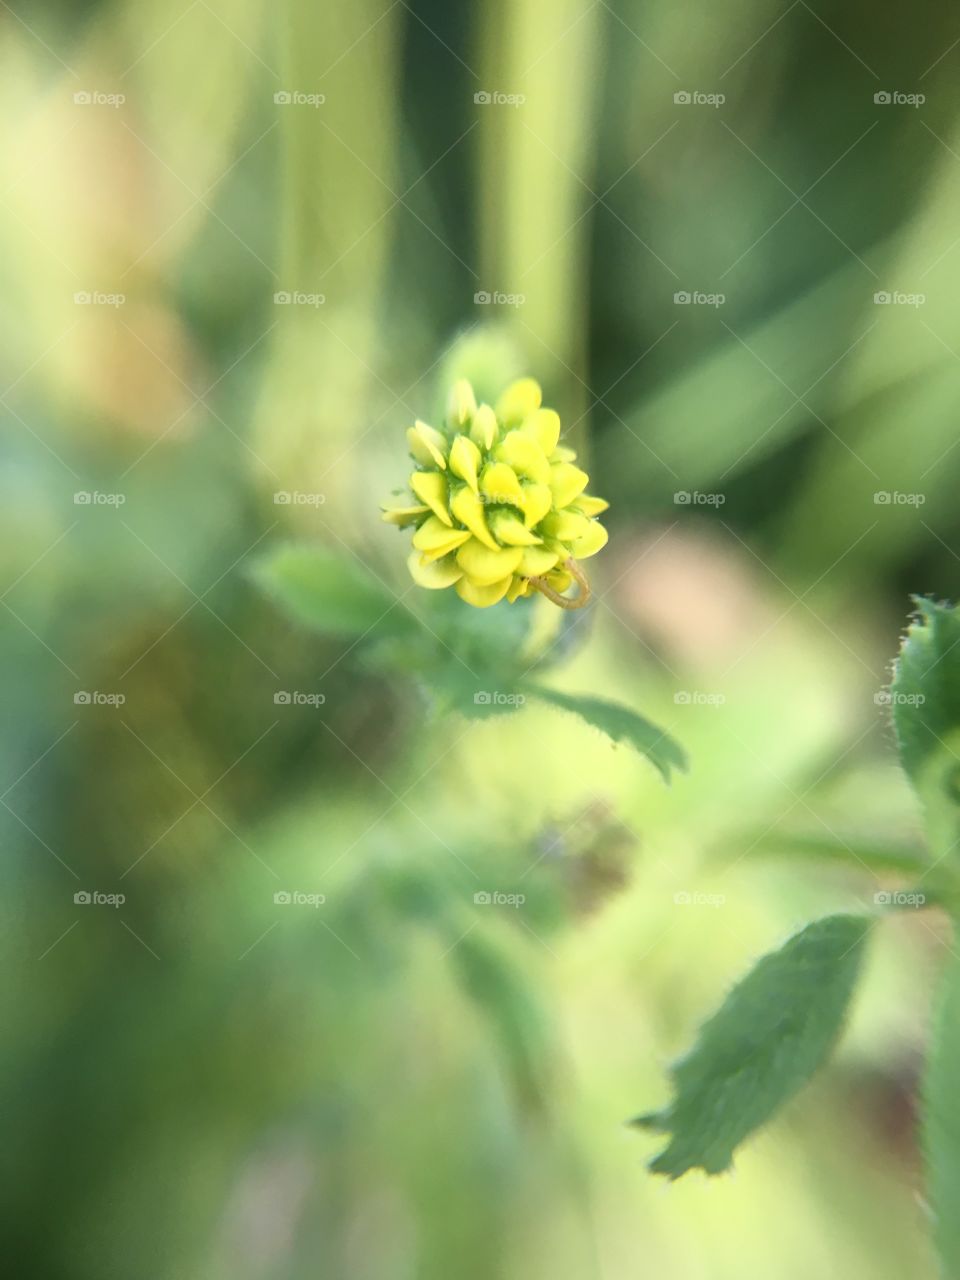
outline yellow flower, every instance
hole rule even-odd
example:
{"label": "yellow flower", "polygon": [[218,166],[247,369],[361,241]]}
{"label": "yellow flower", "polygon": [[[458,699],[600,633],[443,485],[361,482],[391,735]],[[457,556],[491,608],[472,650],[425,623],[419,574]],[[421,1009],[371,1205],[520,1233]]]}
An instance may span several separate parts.
{"label": "yellow flower", "polygon": [[[444,431],[418,421],[406,433],[415,468],[409,480],[410,495],[383,505],[383,520],[401,527],[416,526],[408,566],[415,583],[431,590],[453,587],[464,601],[477,607],[489,607],[504,598],[510,602],[537,590],[564,608],[577,608],[586,602],[590,591],[578,562],[603,548],[608,535],[597,519],[609,504],[584,492],[590,477],[575,464],[575,451],[559,443],[561,423],[556,411],[541,406],[541,387],[531,378],[523,378],[507,388],[493,407],[477,402],[470,382],[459,380],[451,391]],[[562,594],[576,581],[579,594],[571,599]]]}

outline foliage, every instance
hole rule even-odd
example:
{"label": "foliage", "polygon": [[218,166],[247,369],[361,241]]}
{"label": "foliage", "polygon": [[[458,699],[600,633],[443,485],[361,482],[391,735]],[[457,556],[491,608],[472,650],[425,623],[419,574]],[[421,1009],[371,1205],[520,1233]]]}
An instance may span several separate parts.
{"label": "foliage", "polygon": [[863,946],[871,923],[863,917],[837,915],[820,920],[804,928],[779,950],[764,957],[734,989],[718,1012],[702,1027],[696,1046],[672,1071],[678,1097],[662,1111],[639,1118],[634,1123],[672,1134],[669,1146],[651,1164],[652,1171],[676,1178],[697,1165],[712,1175],[729,1169],[735,1149],[799,1090],[822,1063],[835,1041],[859,972]]}
{"label": "foliage", "polygon": [[534,602],[500,603],[478,614],[463,602],[443,600],[417,616],[374,586],[364,570],[322,548],[282,548],[260,561],[254,571],[256,579],[299,620],[322,632],[355,635],[356,656],[388,672],[412,674],[437,698],[441,708],[479,719],[518,711],[533,697],[576,714],[614,741],[624,741],[650,760],[667,782],[673,769],[685,769],[686,755],[671,736],[625,706],[595,698],[577,697],[546,688],[530,676],[533,668],[542,669],[544,653],[524,656],[523,643],[529,632]]}
{"label": "foliage", "polygon": [[[696,1045],[671,1071],[677,1095],[665,1109],[639,1118],[635,1124],[671,1134],[669,1146],[652,1161],[651,1169],[675,1179],[698,1165],[711,1175],[728,1169],[737,1146],[784,1105],[823,1063],[838,1034],[860,971],[863,946],[872,925],[868,916],[836,915],[809,924],[777,951],[763,957],[701,1029]],[[960,608],[919,598],[916,620],[911,624],[899,655],[887,703],[892,706],[902,766],[916,787],[927,816],[933,860],[911,892],[875,894],[875,903],[921,907],[928,903],[948,906],[955,920],[960,916],[960,869],[956,856],[959,758],[951,746],[960,740]],[[960,1276],[960,1241],[954,1212],[960,1190],[960,1121],[955,1088],[960,1062],[960,970],[953,950],[944,975],[930,1042],[921,1119],[937,1241],[946,1277]]]}
{"label": "foliage", "polygon": [[[840,1061],[730,1179],[683,1178],[664,1195],[620,1121],[661,1096],[660,1066],[734,975],[797,926],[909,885],[950,904],[955,822],[946,754],[928,753],[927,841],[878,696],[910,589],[960,600],[958,132],[956,17],[943,3],[919,0],[911,21],[850,3],[679,7],[664,0],[308,3],[140,0],[7,3],[0,46],[4,113],[0,653],[8,676],[0,742],[4,960],[0,1241],[16,1275],[274,1280],[376,1276],[619,1280],[643,1268],[672,1278],[930,1280],[930,1251],[904,1119],[923,1042],[922,996],[946,929],[942,916],[911,910],[875,927]],[[467,610],[413,587],[377,500],[408,479],[396,443],[418,415],[441,422],[447,387],[463,377],[492,405],[505,384],[530,373],[545,386],[595,490],[610,499],[610,545],[589,564],[594,606],[556,619],[557,609]],[[559,696],[610,720],[609,698],[642,711],[681,742],[694,767],[665,787],[651,761],[667,742],[630,719],[643,758],[556,704]],[[939,1168],[949,1167],[949,1094],[926,1118]],[[675,905],[675,892],[706,887],[728,894],[722,910]],[[285,590],[250,579],[286,547]],[[873,98],[897,87],[926,93],[922,108]],[[927,1196],[943,1213],[952,1185],[933,1173]],[[681,688],[727,699],[678,703]]]}

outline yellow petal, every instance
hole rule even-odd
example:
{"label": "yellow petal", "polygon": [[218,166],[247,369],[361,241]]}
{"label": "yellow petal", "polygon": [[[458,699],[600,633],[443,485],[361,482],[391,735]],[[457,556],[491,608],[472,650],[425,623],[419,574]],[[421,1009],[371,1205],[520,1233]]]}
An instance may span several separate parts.
{"label": "yellow petal", "polygon": [[574,557],[578,559],[584,559],[595,554],[605,546],[608,540],[608,534],[605,528],[597,521],[591,520],[585,533],[573,542],[572,549]]}
{"label": "yellow petal", "polygon": [[484,506],[479,497],[465,486],[456,492],[451,500],[450,507],[453,516],[482,542],[491,549],[496,550],[497,545],[487,526],[484,513]]}
{"label": "yellow petal", "polygon": [[413,491],[436,515],[445,524],[452,527],[452,522],[447,507],[448,489],[446,479],[437,472],[413,472],[410,481],[410,486]]}
{"label": "yellow petal", "polygon": [[496,417],[507,426],[519,425],[523,420],[541,406],[542,394],[539,384],[533,378],[523,378],[508,386],[496,403]]}
{"label": "yellow petal", "polygon": [[553,503],[552,492],[547,484],[531,484],[523,487],[522,499],[520,504],[525,516],[525,522],[528,528],[533,528],[544,518],[551,509]]}
{"label": "yellow petal", "polygon": [[576,460],[577,455],[575,450],[566,446],[561,445],[557,445],[550,455],[550,459],[551,463],[558,462],[572,462]]}
{"label": "yellow petal", "polygon": [[603,499],[585,494],[581,494],[574,505],[575,510],[588,517],[592,517],[600,514],[609,508],[609,503]]}
{"label": "yellow petal", "polygon": [[489,607],[499,602],[509,589],[512,579],[508,577],[497,583],[482,586],[473,582],[465,575],[456,582],[455,589],[462,599],[468,604],[481,608]]}
{"label": "yellow petal", "polygon": [[496,540],[501,544],[518,547],[535,545],[540,543],[540,539],[529,530],[517,516],[506,510],[493,510],[488,517],[488,522]]}
{"label": "yellow petal", "polygon": [[526,418],[522,428],[524,432],[532,435],[539,445],[545,456],[549,457],[557,447],[561,425],[559,415],[552,409],[540,408]]}
{"label": "yellow petal", "polygon": [[572,575],[565,569],[559,568],[547,575],[546,582],[557,591],[561,592],[567,589],[571,584],[573,580]]}
{"label": "yellow petal", "polygon": [[442,470],[446,468],[445,452],[446,448],[446,439],[441,432],[418,419],[414,426],[406,431],[411,454],[418,463],[427,467],[436,466]]}
{"label": "yellow petal", "polygon": [[[426,551],[422,553],[422,563],[427,564],[440,560],[456,551],[462,544],[462,540],[458,537],[453,539],[449,543],[430,551]],[[467,537],[471,536],[467,532]]]}
{"label": "yellow petal", "polygon": [[497,460],[507,463],[520,475],[538,483],[548,483],[550,476],[550,466],[543,451],[533,437],[517,429],[508,433],[496,448],[495,453]]}
{"label": "yellow petal", "polygon": [[430,509],[425,505],[402,503],[382,503],[382,521],[403,527],[415,522],[422,515]]}
{"label": "yellow petal", "polygon": [[450,392],[448,400],[448,422],[451,427],[459,429],[469,423],[477,409],[476,401],[473,389],[469,381],[465,379],[459,379],[454,384]]}
{"label": "yellow petal", "polygon": [[517,599],[528,595],[533,591],[528,579],[514,575],[507,593],[507,597],[508,602],[512,603]]}
{"label": "yellow petal", "polygon": [[505,463],[493,462],[485,467],[480,478],[480,487],[483,494],[493,502],[506,501],[522,507],[523,491],[519,480],[512,468]]}
{"label": "yellow petal", "polygon": [[479,407],[474,415],[470,428],[470,436],[473,441],[482,448],[488,450],[492,447],[498,436],[499,432],[495,412],[488,404],[484,404]]}
{"label": "yellow petal", "polygon": [[470,536],[469,532],[452,528],[444,524],[435,516],[430,516],[413,535],[412,544],[418,550],[434,558],[433,553],[443,554],[463,544]]}
{"label": "yellow petal", "polygon": [[511,576],[519,565],[523,552],[520,547],[509,547],[492,550],[473,537],[457,550],[457,562],[466,575],[476,584],[485,586]]}
{"label": "yellow petal", "polygon": [[585,488],[589,481],[589,477],[586,472],[570,463],[559,463],[551,466],[550,485],[553,496],[555,508],[563,508],[569,506]]}
{"label": "yellow petal", "polygon": [[520,564],[516,572],[525,577],[540,576],[548,572],[556,566],[560,558],[557,553],[542,547],[529,547],[524,549]]}
{"label": "yellow petal", "polygon": [[480,452],[476,444],[466,436],[457,435],[450,449],[449,462],[450,470],[461,479],[465,480],[474,493],[478,493],[478,470],[481,460]]}
{"label": "yellow petal", "polygon": [[408,558],[408,566],[412,577],[419,586],[431,589],[440,589],[451,586],[462,577],[462,572],[452,555],[440,560],[428,562],[415,549]]}
{"label": "yellow petal", "polygon": [[553,511],[543,521],[543,530],[544,535],[564,543],[570,543],[587,534],[590,523],[586,518],[569,511]]}

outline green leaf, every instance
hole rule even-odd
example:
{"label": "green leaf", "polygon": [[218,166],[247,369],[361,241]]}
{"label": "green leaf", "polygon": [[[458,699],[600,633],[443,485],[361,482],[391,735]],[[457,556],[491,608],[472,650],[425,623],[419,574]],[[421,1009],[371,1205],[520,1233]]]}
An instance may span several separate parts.
{"label": "green leaf", "polygon": [[696,1166],[713,1175],[729,1168],[735,1149],[798,1091],[825,1060],[838,1033],[858,975],[870,920],[862,916],[836,915],[812,923],[790,939],[781,949],[764,957],[731,992],[719,1010],[705,1023],[691,1052],[671,1069],[677,1097],[660,1112],[638,1118],[632,1123],[672,1134],[668,1147],[651,1163],[651,1170],[675,1179]]}
{"label": "green leaf", "polygon": [[362,636],[382,622],[385,628],[400,629],[409,623],[409,614],[393,594],[346,552],[340,555],[321,545],[285,545],[256,563],[253,572],[254,579],[295,619],[327,634],[349,637]]}
{"label": "green leaf", "polygon": [[938,858],[957,847],[960,832],[960,688],[960,612],[954,607],[925,599],[917,599],[917,618],[910,626],[897,661],[890,694],[901,762],[923,802],[932,854]]}
{"label": "green leaf", "polygon": [[683,749],[667,732],[623,705],[594,697],[567,695],[543,686],[531,684],[527,686],[531,693],[549,703],[577,715],[615,741],[626,741],[654,764],[665,780],[669,783],[673,767],[684,772],[687,767],[687,757]]}
{"label": "green leaf", "polygon": [[550,1097],[549,1082],[555,1056],[544,1006],[534,987],[525,977],[519,955],[511,953],[480,930],[467,936],[460,930],[450,938],[450,961],[466,992],[490,1026],[496,1047],[503,1058],[521,1103],[532,1110],[543,1110],[545,1098]]}
{"label": "green leaf", "polygon": [[957,1081],[960,1076],[960,960],[954,951],[942,979],[922,1093],[921,1128],[926,1167],[927,1193],[934,1217],[934,1239],[942,1261],[943,1276],[953,1278],[960,1276],[960,1215],[956,1212],[960,1198],[960,1095],[957,1090]]}
{"label": "green leaf", "polygon": [[930,757],[942,750],[942,740],[960,728],[960,609],[921,598],[916,601],[918,617],[909,628],[896,664],[895,676],[891,688],[894,720],[903,767],[915,782],[921,776]]}

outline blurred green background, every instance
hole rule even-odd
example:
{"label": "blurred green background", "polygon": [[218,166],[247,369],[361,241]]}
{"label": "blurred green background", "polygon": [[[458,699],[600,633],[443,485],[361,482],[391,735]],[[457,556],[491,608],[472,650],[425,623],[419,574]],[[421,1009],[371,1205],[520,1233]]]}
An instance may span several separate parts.
{"label": "blurred green background", "polygon": [[[661,1275],[686,1279],[933,1277],[911,1100],[944,933],[935,915],[885,924],[835,1064],[719,1179],[662,1184],[644,1170],[657,1145],[623,1122],[665,1098],[665,1067],[745,966],[813,914],[868,903],[922,852],[917,811],[896,766],[881,690],[915,591],[958,597],[960,151],[957,20],[943,5],[630,3],[626,0],[357,1],[338,6],[210,0],[35,5],[13,0],[0,9],[3,607],[2,835],[5,852],[4,1249],[19,1276],[378,1280]],[[669,728],[690,752],[692,771],[667,790],[646,762],[546,706],[482,722],[433,714],[412,685],[358,668],[349,645],[290,624],[249,579],[255,557],[287,538],[322,540],[409,597],[404,538],[379,523],[378,500],[406,478],[403,427],[432,412],[450,376],[478,368],[492,381],[538,376],[611,508],[611,546],[590,565],[598,599],[558,687],[617,696]],[[474,902],[478,891],[523,895],[521,907]]]}

